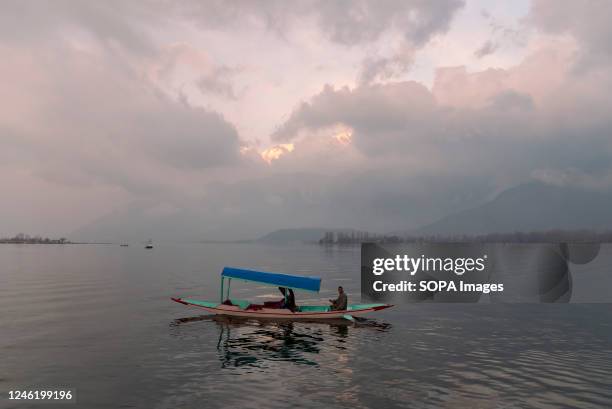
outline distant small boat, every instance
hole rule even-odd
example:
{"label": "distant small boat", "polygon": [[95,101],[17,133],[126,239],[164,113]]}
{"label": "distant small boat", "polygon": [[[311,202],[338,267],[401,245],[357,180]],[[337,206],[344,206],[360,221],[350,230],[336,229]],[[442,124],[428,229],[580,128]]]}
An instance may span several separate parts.
{"label": "distant small boat", "polygon": [[[348,305],[346,310],[332,310],[328,305],[299,306],[293,311],[283,308],[270,308],[265,305],[253,304],[245,300],[230,299],[229,294],[232,279],[239,281],[248,281],[266,285],[282,287],[292,289],[319,292],[321,279],[317,277],[295,276],[283,274],[263,272],[225,267],[221,274],[220,302],[213,302],[184,298],[172,298],[173,301],[189,306],[197,307],[214,314],[230,316],[297,320],[298,319],[323,319],[342,318],[353,321],[353,317],[388,308],[392,306],[388,304],[354,304]],[[228,284],[224,291],[224,279],[228,279]]]}
{"label": "distant small boat", "polygon": [[153,245],[152,240],[150,240],[146,243],[145,248],[146,249],[153,249]]}

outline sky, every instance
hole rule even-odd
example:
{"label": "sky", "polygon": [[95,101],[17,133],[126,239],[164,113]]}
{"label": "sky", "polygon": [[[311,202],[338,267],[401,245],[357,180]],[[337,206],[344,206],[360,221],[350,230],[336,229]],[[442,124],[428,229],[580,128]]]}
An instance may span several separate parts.
{"label": "sky", "polygon": [[448,214],[481,204],[505,189],[530,181],[600,190],[612,188],[611,88],[612,76],[612,3],[605,0],[461,1],[389,0],[203,1],[6,1],[0,3],[0,215],[0,237],[16,234],[68,235],[105,224],[104,239],[122,229],[163,238],[250,238],[282,227],[347,227],[380,232],[410,229],[432,222]]}

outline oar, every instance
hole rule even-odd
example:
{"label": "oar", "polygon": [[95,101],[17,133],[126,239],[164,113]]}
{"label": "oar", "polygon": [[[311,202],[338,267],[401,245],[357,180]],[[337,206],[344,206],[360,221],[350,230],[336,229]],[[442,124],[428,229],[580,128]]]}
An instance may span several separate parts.
{"label": "oar", "polygon": [[355,318],[352,315],[346,314],[342,316],[344,317],[342,318],[344,318],[352,322],[355,322]]}

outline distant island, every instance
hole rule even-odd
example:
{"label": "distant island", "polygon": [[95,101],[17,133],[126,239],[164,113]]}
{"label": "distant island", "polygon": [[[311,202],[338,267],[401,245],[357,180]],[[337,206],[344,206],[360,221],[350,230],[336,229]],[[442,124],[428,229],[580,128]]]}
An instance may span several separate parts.
{"label": "distant island", "polygon": [[37,236],[32,236],[23,233],[19,233],[13,237],[7,238],[0,238],[0,244],[73,244],[66,238],[52,239],[52,238]]}

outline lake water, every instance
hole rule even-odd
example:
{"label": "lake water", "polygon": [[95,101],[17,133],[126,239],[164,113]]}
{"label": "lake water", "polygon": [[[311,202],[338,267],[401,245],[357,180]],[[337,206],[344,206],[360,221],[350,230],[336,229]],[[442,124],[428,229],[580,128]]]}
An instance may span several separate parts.
{"label": "lake water", "polygon": [[[505,408],[612,408],[612,304],[534,305],[488,305],[422,304],[401,305],[375,314],[356,325],[341,323],[286,323],[214,320],[198,311],[170,301],[171,295],[217,300],[220,269],[227,265],[291,273],[315,274],[324,278],[321,295],[297,293],[298,304],[331,298],[339,284],[347,288],[350,301],[359,301],[360,248],[325,248],[314,245],[210,244],[158,243],[153,251],[135,243],[126,248],[113,245],[0,245],[0,407],[53,407],[49,404],[8,401],[8,389],[76,388],[78,408],[261,408],[314,407]],[[244,285],[232,285],[235,298],[278,296],[274,289]]]}

